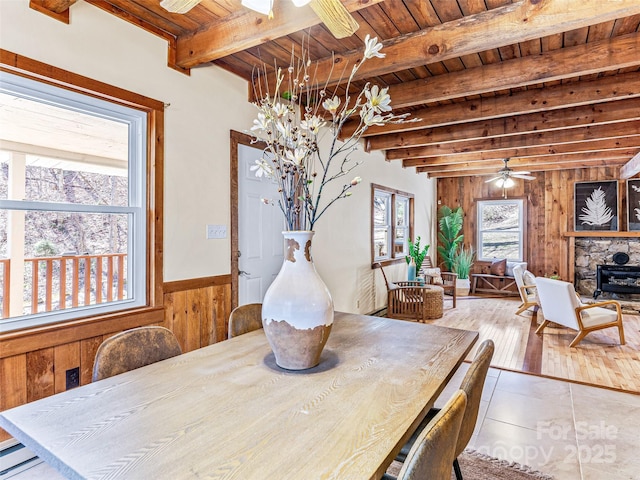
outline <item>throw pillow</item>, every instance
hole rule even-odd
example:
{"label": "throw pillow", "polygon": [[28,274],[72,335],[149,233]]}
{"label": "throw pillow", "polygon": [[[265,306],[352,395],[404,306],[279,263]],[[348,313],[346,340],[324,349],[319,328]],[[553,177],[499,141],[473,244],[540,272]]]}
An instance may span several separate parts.
{"label": "throw pillow", "polygon": [[523,271],[526,270],[527,266],[527,262],[523,262],[507,261],[506,266],[506,271],[505,275],[510,277],[514,277],[513,269],[514,267],[519,265],[522,267]]}
{"label": "throw pillow", "polygon": [[535,286],[535,275],[526,269],[523,275],[523,281],[526,286]]}
{"label": "throw pillow", "polygon": [[428,283],[439,285],[443,284],[443,280],[441,276],[441,272],[440,268],[423,268],[424,275]]}
{"label": "throw pillow", "polygon": [[506,259],[503,259],[499,260],[493,260],[490,267],[490,273],[493,275],[504,276],[506,271],[506,265],[507,261]]}

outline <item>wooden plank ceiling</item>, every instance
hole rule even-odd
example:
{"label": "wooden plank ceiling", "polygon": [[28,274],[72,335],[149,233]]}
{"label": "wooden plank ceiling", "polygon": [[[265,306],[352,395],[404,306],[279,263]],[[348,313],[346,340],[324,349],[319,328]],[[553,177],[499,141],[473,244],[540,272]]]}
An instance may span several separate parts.
{"label": "wooden plank ceiling", "polygon": [[[317,59],[319,76],[333,80],[339,68],[330,67],[359,58],[366,34],[378,37],[385,45],[386,59],[371,59],[360,69],[353,89],[360,89],[366,81],[388,86],[395,113],[411,112],[420,122],[372,128],[366,133],[368,148],[384,150],[389,161],[397,161],[435,178],[495,174],[507,156],[514,171],[540,171],[609,165],[621,167],[621,179],[640,173],[640,0],[341,0],[360,26],[354,36],[337,40],[308,6],[296,8],[287,0],[274,0],[274,20],[242,7],[239,0],[203,0],[186,14],[169,13],[159,6],[160,0],[84,0],[167,40],[169,44],[168,65],[185,72],[213,63],[249,80],[256,65],[289,65],[292,48],[308,42],[312,58]],[[32,7],[65,21],[76,0],[31,0]]]}

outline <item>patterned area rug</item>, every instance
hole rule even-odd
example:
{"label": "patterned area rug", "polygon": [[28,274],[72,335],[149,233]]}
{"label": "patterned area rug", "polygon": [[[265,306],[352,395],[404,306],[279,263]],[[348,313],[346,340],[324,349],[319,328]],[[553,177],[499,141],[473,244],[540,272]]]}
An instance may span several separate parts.
{"label": "patterned area rug", "polygon": [[[553,480],[552,476],[543,473],[535,470],[530,467],[502,460],[482,454],[472,450],[465,450],[458,459],[464,480]],[[401,468],[402,464],[394,461],[387,471],[389,475],[397,476]],[[455,475],[452,470],[451,480],[455,480]]]}

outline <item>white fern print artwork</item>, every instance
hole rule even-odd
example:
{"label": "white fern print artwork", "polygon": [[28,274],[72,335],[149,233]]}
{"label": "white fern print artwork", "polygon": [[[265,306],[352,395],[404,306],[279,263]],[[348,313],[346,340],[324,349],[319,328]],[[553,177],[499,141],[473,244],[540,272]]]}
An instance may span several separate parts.
{"label": "white fern print artwork", "polygon": [[[640,221],[640,208],[635,208],[635,215],[637,220]],[[635,189],[636,187],[634,186],[633,188]],[[639,192],[640,190],[640,189],[638,190]],[[640,205],[640,202],[638,202],[639,203]]]}
{"label": "white fern print artwork", "polygon": [[587,205],[580,210],[584,213],[578,217],[584,225],[585,224],[592,226],[602,226],[610,223],[614,216],[610,207],[607,206],[605,199],[605,192],[599,187],[593,191],[588,199],[587,197],[585,204]]}

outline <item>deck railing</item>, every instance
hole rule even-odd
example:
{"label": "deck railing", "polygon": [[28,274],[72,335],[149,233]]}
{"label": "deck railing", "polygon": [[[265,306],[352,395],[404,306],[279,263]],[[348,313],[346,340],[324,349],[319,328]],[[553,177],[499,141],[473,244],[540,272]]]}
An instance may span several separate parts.
{"label": "deck railing", "polygon": [[[101,303],[124,299],[126,280],[126,253],[82,255],[25,258],[24,292],[22,314],[32,314]],[[1,259],[0,264],[2,269],[0,278],[2,282],[2,318],[8,318],[11,310],[9,302],[10,268],[10,259]]]}

